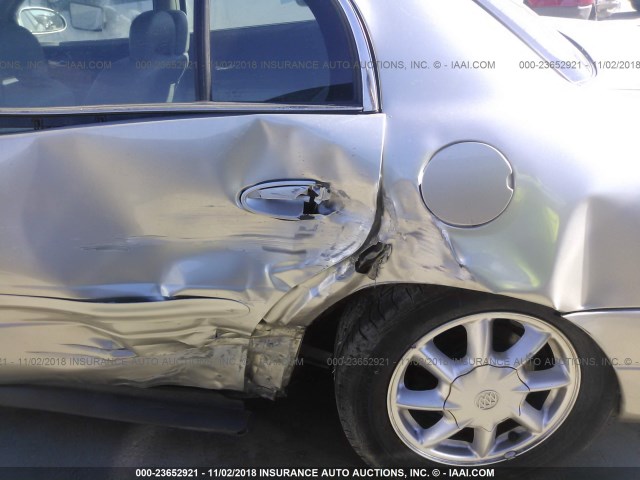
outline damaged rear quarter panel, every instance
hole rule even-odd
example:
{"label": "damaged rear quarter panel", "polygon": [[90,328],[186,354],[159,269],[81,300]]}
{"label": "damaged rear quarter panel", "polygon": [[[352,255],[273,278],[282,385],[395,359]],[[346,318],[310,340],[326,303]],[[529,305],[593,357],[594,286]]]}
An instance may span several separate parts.
{"label": "damaged rear quarter panel", "polygon": [[[409,65],[413,60],[425,58],[443,63],[440,69],[383,68],[379,69],[383,111],[388,115],[383,166],[384,215],[378,241],[393,246],[389,260],[381,269],[376,282],[411,282],[445,285],[506,295],[546,305],[562,312],[640,306],[640,266],[636,243],[640,236],[639,169],[636,127],[633,123],[618,121],[640,107],[640,95],[630,91],[605,91],[592,84],[575,85],[551,70],[528,70],[519,68],[520,61],[540,61],[540,56],[474,2],[429,2],[406,0],[401,7],[369,0],[356,1],[370,32],[377,57]],[[468,228],[451,227],[429,213],[420,195],[420,174],[439,149],[460,142],[484,142],[503,154],[513,168],[515,195],[506,210],[492,222]],[[494,68],[453,69],[452,61],[494,61]],[[470,43],[464,31],[483,32]],[[465,172],[450,172],[464,178]]]}

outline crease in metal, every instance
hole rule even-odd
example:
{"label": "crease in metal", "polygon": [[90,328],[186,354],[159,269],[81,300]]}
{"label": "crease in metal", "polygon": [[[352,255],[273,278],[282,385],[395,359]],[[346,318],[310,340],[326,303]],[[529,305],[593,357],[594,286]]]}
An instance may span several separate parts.
{"label": "crease in metal", "polygon": [[[519,69],[513,58],[536,62],[540,57],[472,2],[430,2],[407,0],[401,3],[355,0],[359,17],[348,7],[361,54],[370,60],[365,31],[379,60],[410,61],[423,58],[426,44],[431,58],[485,60],[488,51],[499,68],[453,70],[380,68],[377,77],[383,89],[381,99],[364,91],[371,112],[384,105],[384,113],[346,115],[326,110],[242,114],[79,127],[1,136],[0,267],[0,351],[11,363],[1,368],[0,382],[49,379],[147,385],[176,383],[201,387],[253,391],[270,398],[286,385],[303,329],[334,303],[357,291],[381,283],[415,282],[489,292],[535,302],[560,312],[601,311],[613,308],[640,310],[640,262],[635,239],[640,238],[637,142],[634,122],[599,124],[595,135],[592,116],[549,116],[548,104],[563,104],[566,111],[581,112],[585,104],[600,118],[620,118],[640,103],[640,96],[578,88],[552,72]],[[420,191],[420,176],[431,158],[446,145],[479,140],[496,148],[512,164],[515,183],[512,200],[501,214],[487,224],[460,228],[442,223],[426,209]],[[240,209],[237,194],[252,185],[284,179],[305,179],[329,184],[335,211],[304,220],[285,221]],[[619,357],[631,347],[615,342],[620,329],[634,326],[635,314],[620,318],[605,313],[590,318],[566,315],[593,335],[607,356]],[[640,411],[638,368],[619,369],[627,413]],[[471,43],[445,24],[487,33]],[[389,255],[371,256],[370,268],[361,268],[368,249],[379,243]],[[545,124],[545,142],[531,126]],[[452,171],[458,181],[474,182],[459,171]],[[378,83],[367,77],[362,81],[373,92]],[[73,358],[98,365],[71,364]],[[405,26],[400,33],[388,20]]]}
{"label": "crease in metal", "polygon": [[[280,321],[266,322],[267,313],[292,290],[351,258],[366,241],[375,219],[384,117],[376,114],[355,118],[327,115],[264,115],[105,125],[41,132],[35,137],[6,135],[0,140],[13,151],[2,160],[4,193],[15,200],[1,203],[0,247],[12,253],[0,258],[0,309],[0,346],[8,362],[0,377],[0,382],[80,382],[142,386],[176,384],[206,388],[248,391],[267,397],[274,397],[289,381],[302,336],[302,326]],[[300,178],[324,180],[314,189],[311,201],[331,205],[331,212],[313,214],[308,220],[286,221],[242,210],[236,203],[238,192],[265,179]]]}

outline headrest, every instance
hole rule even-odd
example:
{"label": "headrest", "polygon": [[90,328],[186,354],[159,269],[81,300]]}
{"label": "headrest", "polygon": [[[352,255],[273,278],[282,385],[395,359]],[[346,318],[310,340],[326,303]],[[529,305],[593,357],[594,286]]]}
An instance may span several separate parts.
{"label": "headrest", "polygon": [[166,11],[149,11],[141,14],[135,18],[131,25],[130,32],[130,57],[135,60],[140,60],[152,58],[159,55],[170,56],[174,55],[176,50],[176,25],[172,16]]}
{"label": "headrest", "polygon": [[174,21],[176,32],[175,54],[180,55],[184,54],[188,51],[189,43],[189,29],[187,15],[183,11],[177,10],[166,10],[167,13],[171,15]]}
{"label": "headrest", "polygon": [[47,66],[43,50],[36,37],[25,28],[13,23],[0,23],[0,70],[5,78],[10,74],[18,78],[35,74],[46,72]]}

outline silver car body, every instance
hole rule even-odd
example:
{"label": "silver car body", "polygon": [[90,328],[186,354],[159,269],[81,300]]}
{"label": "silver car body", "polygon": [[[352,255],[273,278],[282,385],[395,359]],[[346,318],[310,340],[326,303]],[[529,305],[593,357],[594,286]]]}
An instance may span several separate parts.
{"label": "silver car body", "polygon": [[[199,107],[203,117],[78,127],[1,136],[2,225],[0,232],[1,350],[10,363],[2,367],[1,381],[64,382],[85,381],[140,385],[175,384],[254,391],[271,397],[287,384],[304,329],[336,302],[375,284],[416,282],[489,292],[513,297],[555,308],[590,334],[614,363],[622,394],[622,416],[640,419],[640,367],[635,340],[640,339],[639,170],[634,124],[600,122],[598,136],[589,134],[598,119],[619,117],[640,107],[639,93],[601,89],[596,81],[576,85],[552,69],[521,69],[520,62],[540,62],[540,56],[477,3],[466,0],[382,2],[371,0],[340,1],[358,41],[359,58],[372,68],[363,68],[364,109],[305,113],[303,106],[264,112],[264,105]],[[427,164],[444,148],[465,142],[491,146],[510,163],[512,196],[505,209],[487,223],[456,228],[435,217],[425,205],[420,187]],[[332,214],[290,222],[249,212],[238,202],[245,188],[282,179],[306,179],[330,185]],[[469,172],[450,169],[451,187],[475,183]],[[383,245],[366,270],[357,267],[376,245]],[[495,192],[485,191],[474,201],[491,203]],[[469,199],[468,192],[451,189],[450,195]],[[424,67],[408,68],[416,60]]]}

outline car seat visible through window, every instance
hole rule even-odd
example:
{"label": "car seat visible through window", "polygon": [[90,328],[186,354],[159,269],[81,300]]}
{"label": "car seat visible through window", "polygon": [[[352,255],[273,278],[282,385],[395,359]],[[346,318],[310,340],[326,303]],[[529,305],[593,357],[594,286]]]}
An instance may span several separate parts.
{"label": "car seat visible through window", "polygon": [[151,11],[143,13],[134,19],[130,27],[129,57],[113,63],[110,68],[101,72],[95,80],[84,102],[88,105],[113,104],[160,103],[173,101],[174,92],[187,66],[188,33],[187,18],[183,11]]}
{"label": "car seat visible through window", "polygon": [[13,23],[2,23],[0,27],[0,107],[50,107],[74,105],[76,101],[71,90],[49,76],[48,65],[42,48],[36,37],[25,28]]}

